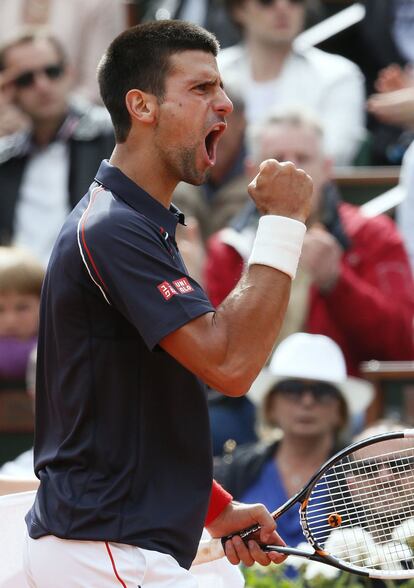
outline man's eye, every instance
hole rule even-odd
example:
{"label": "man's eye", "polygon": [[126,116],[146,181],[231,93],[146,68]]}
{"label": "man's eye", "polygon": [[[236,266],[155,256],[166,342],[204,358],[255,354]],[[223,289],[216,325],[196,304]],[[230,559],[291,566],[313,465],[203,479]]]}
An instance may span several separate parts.
{"label": "man's eye", "polygon": [[202,92],[203,92],[207,91],[208,85],[206,84],[201,84],[197,86],[196,89]]}

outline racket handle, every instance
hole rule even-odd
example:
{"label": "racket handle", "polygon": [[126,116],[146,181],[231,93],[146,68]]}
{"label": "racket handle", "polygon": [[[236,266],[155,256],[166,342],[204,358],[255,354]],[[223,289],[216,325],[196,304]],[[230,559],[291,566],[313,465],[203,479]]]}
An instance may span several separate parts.
{"label": "racket handle", "polygon": [[195,559],[193,561],[192,565],[198,565],[222,558],[225,554],[224,548],[226,541],[237,535],[241,537],[244,541],[252,534],[260,530],[261,526],[257,524],[251,527],[219,539],[213,539],[200,542]]}
{"label": "racket handle", "polygon": [[229,535],[222,538],[221,541],[224,548],[225,543],[229,540],[235,536],[239,536],[244,540],[248,539],[251,535],[255,533],[261,529],[261,525],[257,524],[250,527],[235,533]]}

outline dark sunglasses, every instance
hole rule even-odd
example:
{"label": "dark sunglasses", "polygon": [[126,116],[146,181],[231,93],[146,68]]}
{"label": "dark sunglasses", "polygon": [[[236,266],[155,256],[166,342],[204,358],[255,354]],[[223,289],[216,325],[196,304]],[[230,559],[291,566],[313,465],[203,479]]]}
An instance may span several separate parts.
{"label": "dark sunglasses", "polygon": [[400,457],[392,457],[383,460],[379,459],[371,459],[357,460],[354,465],[354,473],[356,472],[362,475],[373,476],[379,475],[382,471],[386,470],[394,475],[405,474],[414,470],[414,456],[402,456]]}
{"label": "dark sunglasses", "polygon": [[311,393],[315,401],[322,404],[328,404],[332,399],[341,397],[339,390],[334,386],[328,383],[316,381],[317,382],[309,382],[291,379],[279,382],[275,388],[275,391],[286,398],[292,401],[299,401],[305,393]]}
{"label": "dark sunglasses", "polygon": [[33,85],[35,81],[36,76],[40,74],[46,75],[48,79],[53,80],[60,78],[63,74],[65,68],[63,63],[59,63],[57,64],[53,64],[34,70],[26,71],[21,74],[15,78],[13,82],[16,87],[21,88],[27,88]]}
{"label": "dark sunglasses", "polygon": [[[257,2],[263,6],[269,6],[274,3],[275,0],[256,0]],[[307,1],[305,0],[288,0],[293,4],[303,4]]]}

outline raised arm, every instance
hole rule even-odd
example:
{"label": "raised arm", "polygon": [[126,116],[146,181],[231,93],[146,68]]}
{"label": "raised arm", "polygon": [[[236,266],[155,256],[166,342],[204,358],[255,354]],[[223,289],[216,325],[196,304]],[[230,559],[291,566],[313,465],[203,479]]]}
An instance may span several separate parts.
{"label": "raised arm", "polygon": [[233,291],[214,313],[208,313],[194,320],[162,339],[161,346],[176,359],[212,387],[229,396],[239,396],[245,394],[263,366],[272,349],[282,323],[289,298],[291,278],[295,273],[305,229],[303,224],[309,214],[312,191],[312,182],[310,177],[291,163],[279,163],[275,160],[267,160],[261,164],[259,173],[249,186],[249,192],[262,216],[252,254],[246,271]]}

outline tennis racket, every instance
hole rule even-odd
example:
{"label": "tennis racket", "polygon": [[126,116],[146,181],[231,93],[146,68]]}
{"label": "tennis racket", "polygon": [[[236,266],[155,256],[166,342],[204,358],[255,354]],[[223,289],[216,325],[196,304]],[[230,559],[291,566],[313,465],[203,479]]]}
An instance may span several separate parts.
{"label": "tennis racket", "polygon": [[[352,444],[332,457],[321,467],[301,490],[272,514],[275,520],[289,509],[299,504],[299,516],[304,536],[310,545],[309,552],[297,548],[268,545],[261,547],[267,551],[273,551],[327,564],[348,572],[376,579],[405,579],[414,577],[414,428],[374,436]],[[200,543],[199,549],[193,565],[215,560],[223,556],[225,542],[236,534],[246,540],[259,531],[261,526],[257,525],[229,536]]]}

